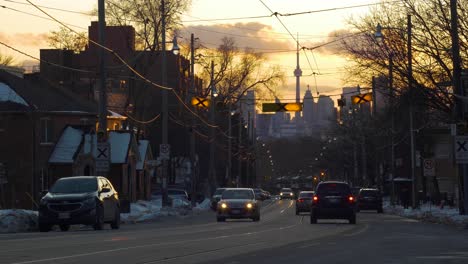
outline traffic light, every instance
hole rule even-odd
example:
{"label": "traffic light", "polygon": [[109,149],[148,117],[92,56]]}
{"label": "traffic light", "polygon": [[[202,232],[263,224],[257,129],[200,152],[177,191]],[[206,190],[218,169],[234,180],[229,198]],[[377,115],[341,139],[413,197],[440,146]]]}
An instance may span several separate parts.
{"label": "traffic light", "polygon": [[370,102],[372,101],[372,93],[364,93],[366,94],[362,94],[356,95],[351,97],[353,105],[354,104],[360,104]]}
{"label": "traffic light", "polygon": [[192,106],[198,107],[201,108],[208,108],[210,105],[211,100],[209,98],[197,97],[192,97],[191,102]]}
{"label": "traffic light", "polygon": [[262,106],[262,111],[265,112],[298,112],[302,111],[303,107],[303,103],[263,103]]}

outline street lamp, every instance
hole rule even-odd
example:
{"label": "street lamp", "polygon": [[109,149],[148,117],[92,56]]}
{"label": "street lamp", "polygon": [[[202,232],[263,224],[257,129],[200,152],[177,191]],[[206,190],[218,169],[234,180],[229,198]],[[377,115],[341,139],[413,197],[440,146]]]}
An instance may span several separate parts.
{"label": "street lamp", "polygon": [[172,51],[174,55],[178,55],[180,52],[180,47],[178,45],[177,40],[177,36],[174,36],[173,38],[173,42],[172,40],[173,44]]}

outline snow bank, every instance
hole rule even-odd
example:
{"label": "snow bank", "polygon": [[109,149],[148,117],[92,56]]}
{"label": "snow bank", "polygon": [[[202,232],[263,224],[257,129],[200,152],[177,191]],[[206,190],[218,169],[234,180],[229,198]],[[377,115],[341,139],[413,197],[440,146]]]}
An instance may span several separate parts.
{"label": "snow bank", "polygon": [[197,206],[192,209],[202,211],[205,210],[210,210],[211,208],[211,200],[207,198],[205,198],[201,203],[197,203]]}
{"label": "snow bank", "polygon": [[149,221],[156,220],[162,216],[183,216],[188,215],[191,210],[190,206],[190,202],[184,199],[172,199],[172,207],[162,207],[162,199],[155,199],[150,201],[144,201],[140,200],[135,203],[130,203],[130,213],[121,213],[121,221],[124,223],[132,223]]}
{"label": "snow bank", "polygon": [[387,213],[394,214],[405,217],[410,218],[417,219],[422,221],[452,225],[464,228],[468,228],[468,215],[460,215],[458,209],[445,207],[443,209],[437,206],[432,205],[428,204],[421,205],[421,207],[417,209],[410,209],[412,208],[405,209],[401,206],[391,206],[388,201],[384,201],[384,211]]}
{"label": "snow bank", "polygon": [[0,233],[10,233],[21,232],[36,231],[38,227],[37,219],[38,215],[37,211],[26,210],[20,209],[9,209],[5,210],[0,210]]}

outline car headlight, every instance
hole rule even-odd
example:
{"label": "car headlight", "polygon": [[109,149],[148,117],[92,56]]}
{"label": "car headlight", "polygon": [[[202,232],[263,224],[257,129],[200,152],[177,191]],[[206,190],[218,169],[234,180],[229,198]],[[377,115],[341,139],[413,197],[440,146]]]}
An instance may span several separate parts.
{"label": "car headlight", "polygon": [[293,196],[293,193],[290,193],[290,196]]}
{"label": "car headlight", "polygon": [[281,191],[280,195],[282,196],[283,194]]}
{"label": "car headlight", "polygon": [[222,203],[221,206],[221,208],[226,209],[227,208],[227,204],[226,203]]}
{"label": "car headlight", "polygon": [[253,208],[253,204],[252,203],[248,203],[247,202],[246,207],[249,209]]}

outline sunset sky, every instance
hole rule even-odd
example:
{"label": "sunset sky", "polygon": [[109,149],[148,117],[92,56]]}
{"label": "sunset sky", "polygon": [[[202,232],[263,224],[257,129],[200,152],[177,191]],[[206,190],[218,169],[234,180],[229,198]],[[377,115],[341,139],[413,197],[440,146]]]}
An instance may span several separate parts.
{"label": "sunset sky", "polygon": [[[198,37],[203,45],[212,48],[216,47],[224,36],[233,37],[239,47],[249,47],[255,50],[265,52],[271,65],[280,65],[287,75],[288,87],[278,87],[285,99],[294,98],[294,82],[293,72],[296,63],[295,42],[281,23],[273,16],[264,18],[205,21],[200,20],[254,17],[271,15],[271,10],[282,14],[322,10],[370,4],[380,2],[376,0],[261,0],[192,0],[192,8],[183,14],[182,18],[184,27],[180,31],[181,35],[186,37],[193,33]],[[59,25],[55,22],[40,18],[32,15],[45,17],[40,11],[31,6],[24,0],[0,0],[0,5],[8,8],[0,8],[1,21],[0,26],[0,41],[4,42],[30,54],[39,57],[39,48],[49,48],[45,37],[50,31],[59,29]],[[318,12],[293,16],[280,16],[281,21],[292,34],[299,34],[300,45],[307,47],[311,47],[332,40],[328,35],[334,32],[349,29],[345,21],[351,17],[359,17],[368,12],[369,6]],[[304,52],[300,52],[300,63],[304,76],[301,80],[302,95],[309,84],[314,94],[318,91],[322,93],[339,93],[339,89],[345,85],[356,85],[342,83],[343,66],[347,63],[345,59],[334,55],[332,51],[325,49],[319,49],[312,52],[308,50],[306,58]],[[83,12],[91,11],[97,4],[97,0],[32,0],[36,5]],[[85,31],[95,17],[50,9],[44,9],[58,19],[71,25],[79,31]],[[0,45],[0,53],[6,53],[15,56],[19,62],[27,58]],[[309,76],[312,72],[319,73],[316,77],[317,87],[313,76]]]}

